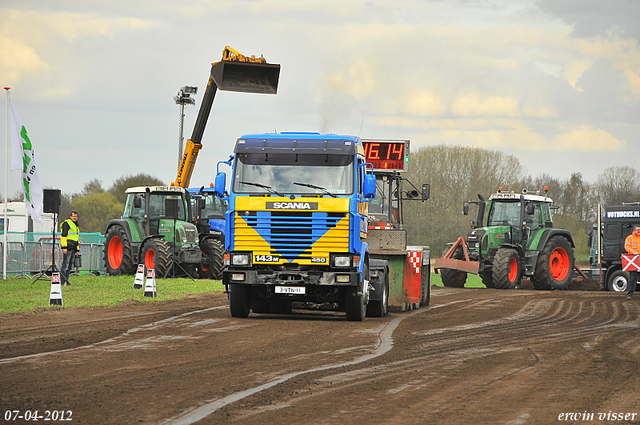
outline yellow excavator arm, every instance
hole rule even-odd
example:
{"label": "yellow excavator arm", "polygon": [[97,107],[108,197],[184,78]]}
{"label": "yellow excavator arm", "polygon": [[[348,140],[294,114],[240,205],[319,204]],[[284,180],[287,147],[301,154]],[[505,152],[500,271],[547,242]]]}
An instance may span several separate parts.
{"label": "yellow excavator arm", "polygon": [[276,94],[277,90],[280,68],[280,64],[268,64],[261,55],[258,59],[254,56],[246,57],[227,45],[222,53],[222,61],[212,63],[211,72],[207,86],[194,127],[191,138],[187,142],[178,170],[176,179],[173,185],[188,189],[198,154],[202,147],[202,138],[217,89],[229,91],[270,94]]}

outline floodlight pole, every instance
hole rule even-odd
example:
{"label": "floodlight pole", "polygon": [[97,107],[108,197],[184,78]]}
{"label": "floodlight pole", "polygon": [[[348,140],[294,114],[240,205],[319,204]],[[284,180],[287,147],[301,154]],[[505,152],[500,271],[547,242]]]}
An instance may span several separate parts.
{"label": "floodlight pole", "polygon": [[184,140],[183,135],[184,111],[185,106],[184,103],[180,103],[180,111],[179,130],[178,153],[177,165],[178,169],[177,171],[179,171],[179,167],[181,160],[183,152],[183,144]]}
{"label": "floodlight pole", "polygon": [[181,161],[183,154],[183,144],[184,140],[183,133],[184,115],[185,117],[184,111],[185,105],[191,104],[195,106],[195,100],[189,96],[197,93],[197,87],[193,86],[183,86],[179,91],[177,96],[174,97],[175,103],[180,105],[179,133],[178,147],[177,170],[178,174]]}
{"label": "floodlight pole", "polygon": [[10,94],[10,87],[4,87],[6,94],[6,109],[7,113],[6,118],[6,129],[5,152],[5,170],[4,193],[4,199],[5,203],[4,208],[3,233],[3,250],[2,254],[3,258],[3,280],[7,280],[7,251],[8,215],[8,190],[9,168],[9,140],[11,136],[10,111],[9,112],[10,104],[9,98]]}

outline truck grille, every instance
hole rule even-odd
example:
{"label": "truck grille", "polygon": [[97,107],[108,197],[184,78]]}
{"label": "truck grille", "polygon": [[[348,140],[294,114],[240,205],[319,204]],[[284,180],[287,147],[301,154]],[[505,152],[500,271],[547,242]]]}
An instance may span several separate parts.
{"label": "truck grille", "polygon": [[322,257],[328,258],[329,252],[347,252],[349,245],[349,218],[346,212],[273,211],[242,211],[235,214],[234,226],[235,244],[234,249],[239,251],[244,250],[262,254],[278,256],[290,262],[300,259],[308,259]]}

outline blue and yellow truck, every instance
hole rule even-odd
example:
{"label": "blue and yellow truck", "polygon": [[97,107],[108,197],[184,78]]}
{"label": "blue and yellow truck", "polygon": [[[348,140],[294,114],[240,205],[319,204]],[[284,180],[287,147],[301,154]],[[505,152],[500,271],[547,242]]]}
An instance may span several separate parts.
{"label": "blue and yellow truck", "polygon": [[[218,164],[215,186],[216,195],[229,202],[225,223],[225,268],[222,281],[228,291],[231,314],[235,317],[246,317],[251,313],[288,313],[293,302],[332,306],[345,313],[349,321],[362,321],[368,310],[386,314],[386,307],[388,292],[375,287],[370,280],[370,261],[367,241],[368,221],[368,203],[375,197],[376,185],[371,164],[366,162],[362,143],[359,137],[328,134],[283,132],[245,135],[238,139],[231,159]],[[226,173],[218,171],[224,162],[233,168],[228,190]]]}

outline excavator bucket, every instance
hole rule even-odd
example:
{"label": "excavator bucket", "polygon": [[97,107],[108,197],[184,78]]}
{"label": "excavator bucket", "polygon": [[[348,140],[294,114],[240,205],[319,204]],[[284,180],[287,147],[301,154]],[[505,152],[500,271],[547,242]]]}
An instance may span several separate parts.
{"label": "excavator bucket", "polygon": [[280,68],[280,64],[273,64],[223,60],[212,65],[211,75],[215,83],[220,90],[254,93],[271,94],[276,94],[277,90]]}

